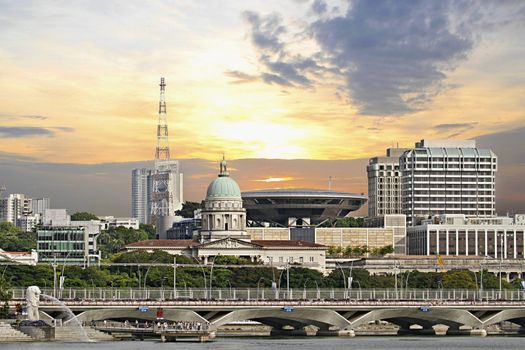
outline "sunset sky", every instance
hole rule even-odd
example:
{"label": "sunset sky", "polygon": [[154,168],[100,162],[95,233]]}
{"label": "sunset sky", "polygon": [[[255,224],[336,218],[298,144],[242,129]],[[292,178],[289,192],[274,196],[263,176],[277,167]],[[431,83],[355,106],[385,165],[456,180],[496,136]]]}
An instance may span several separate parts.
{"label": "sunset sky", "polygon": [[[466,139],[508,132],[525,127],[525,1],[325,1],[321,0],[209,1],[54,1],[0,0],[0,154],[11,159],[45,163],[90,164],[145,161],[153,158],[160,77],[165,77],[171,151],[173,158],[215,160],[225,153],[228,159],[267,158],[278,159],[353,160],[383,154],[385,149],[396,144],[406,148],[421,139]],[[251,176],[253,181],[277,178],[274,183],[292,181],[292,175],[268,170]],[[517,149],[525,147],[525,139],[515,140]],[[301,178],[311,182],[306,173]]]}

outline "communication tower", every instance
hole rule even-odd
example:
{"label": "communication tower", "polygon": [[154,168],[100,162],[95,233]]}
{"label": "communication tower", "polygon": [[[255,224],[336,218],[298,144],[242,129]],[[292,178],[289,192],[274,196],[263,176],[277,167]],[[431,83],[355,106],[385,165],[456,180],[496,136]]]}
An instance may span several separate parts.
{"label": "communication tower", "polygon": [[158,117],[156,137],[157,137],[155,156],[155,166],[152,183],[153,187],[151,203],[151,209],[152,223],[157,226],[157,232],[164,232],[166,227],[158,227],[169,225],[169,217],[173,217],[176,211],[182,208],[182,175],[180,172],[178,161],[170,159],[169,139],[166,108],[165,93],[165,79],[161,77],[160,86],[160,95]]}

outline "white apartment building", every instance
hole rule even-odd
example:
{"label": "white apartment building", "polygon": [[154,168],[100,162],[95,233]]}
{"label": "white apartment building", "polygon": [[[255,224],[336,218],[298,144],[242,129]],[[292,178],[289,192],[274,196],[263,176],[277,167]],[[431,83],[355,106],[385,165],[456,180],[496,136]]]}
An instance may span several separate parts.
{"label": "white apartment building", "polygon": [[399,157],[408,149],[402,148],[388,148],[386,151],[386,156],[382,156],[371,158],[367,167],[368,187],[368,217],[382,216],[386,214],[401,214],[402,212],[400,179],[401,175],[399,168]]}
{"label": "white apartment building", "polygon": [[18,226],[18,221],[21,217],[26,215],[30,215],[32,211],[32,199],[27,197],[23,194],[10,194],[5,198],[1,199],[0,208],[0,221],[6,221]]}
{"label": "white apartment building", "polygon": [[524,251],[525,214],[516,215],[514,219],[507,217],[477,218],[468,218],[463,214],[447,214],[434,217],[425,221],[420,225],[407,228],[408,246],[408,254],[413,255],[475,256],[483,256],[498,259],[521,259],[525,258]]}
{"label": "white apartment building", "polygon": [[403,153],[400,158],[402,201],[402,211],[407,217],[408,226],[415,226],[422,220],[435,215],[446,214],[463,214],[468,217],[491,217],[495,215],[495,176],[497,169],[497,157],[491,150],[476,148],[475,140],[461,141],[448,140],[440,141],[433,141],[423,140],[415,144],[415,148]]}
{"label": "white apartment building", "polygon": [[140,223],[147,224],[151,223],[151,200],[153,188],[152,179],[152,171],[145,168],[137,169],[132,170],[131,187],[131,207],[132,209],[131,216],[138,219]]}

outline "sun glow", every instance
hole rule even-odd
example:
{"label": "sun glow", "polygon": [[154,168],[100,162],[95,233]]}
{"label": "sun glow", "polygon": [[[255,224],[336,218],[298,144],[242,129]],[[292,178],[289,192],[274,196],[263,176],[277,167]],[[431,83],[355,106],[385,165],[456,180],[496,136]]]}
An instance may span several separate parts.
{"label": "sun glow", "polygon": [[304,158],[309,156],[303,140],[309,139],[310,131],[306,128],[300,128],[287,124],[280,124],[272,122],[244,121],[219,121],[212,126],[214,136],[224,140],[227,144],[234,145],[243,149],[244,153],[253,157],[268,158],[284,158],[288,159],[297,158]]}

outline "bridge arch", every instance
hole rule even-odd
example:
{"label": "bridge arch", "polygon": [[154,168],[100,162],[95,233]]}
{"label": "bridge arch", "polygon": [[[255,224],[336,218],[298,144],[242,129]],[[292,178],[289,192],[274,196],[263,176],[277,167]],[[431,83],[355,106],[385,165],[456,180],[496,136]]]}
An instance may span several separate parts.
{"label": "bridge arch", "polygon": [[508,321],[519,325],[525,328],[525,309],[508,309],[500,311],[486,318],[482,318],[483,324],[485,327],[488,326],[505,321]]}
{"label": "bridge arch", "polygon": [[[156,319],[156,308],[151,308],[145,312],[142,312],[136,308],[109,308],[105,309],[96,309],[84,311],[77,315],[77,319],[81,322],[87,322],[114,319],[139,319],[155,321]],[[164,320],[169,321],[177,321],[181,320],[188,321],[193,321],[206,323],[207,320],[192,310],[180,309],[164,309]],[[66,324],[72,321],[72,319],[65,321]]]}
{"label": "bridge arch", "polygon": [[272,323],[277,324],[282,324],[286,325],[292,323],[304,325],[314,325],[320,328],[326,329],[331,326],[335,326],[340,329],[344,329],[350,327],[351,323],[334,310],[305,308],[296,308],[289,312],[279,308],[269,308],[265,309],[252,309],[234,310],[218,318],[211,323],[215,328],[225,324],[238,321],[249,320],[253,320],[272,325]]}
{"label": "bridge arch", "polygon": [[398,309],[385,309],[373,310],[365,314],[360,315],[353,319],[349,320],[353,328],[378,320],[385,320],[400,325],[406,323],[419,324],[423,326],[442,324],[456,328],[462,325],[469,326],[473,328],[483,327],[483,323],[475,316],[467,310],[453,309],[445,309],[435,308],[424,312],[417,308],[405,309],[407,308],[400,308]]}

